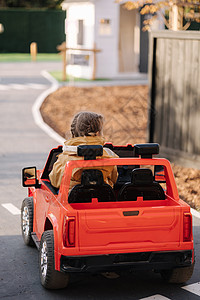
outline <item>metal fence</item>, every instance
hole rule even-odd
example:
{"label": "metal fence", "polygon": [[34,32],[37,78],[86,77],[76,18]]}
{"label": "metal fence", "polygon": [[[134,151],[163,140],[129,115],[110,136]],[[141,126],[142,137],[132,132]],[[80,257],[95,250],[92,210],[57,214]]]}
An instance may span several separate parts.
{"label": "metal fence", "polygon": [[169,158],[187,166],[192,166],[200,168],[200,32],[196,31],[179,32],[163,31],[150,33],[149,68],[150,100],[150,116],[149,141],[153,142],[158,142],[161,146],[161,153],[165,155]]}

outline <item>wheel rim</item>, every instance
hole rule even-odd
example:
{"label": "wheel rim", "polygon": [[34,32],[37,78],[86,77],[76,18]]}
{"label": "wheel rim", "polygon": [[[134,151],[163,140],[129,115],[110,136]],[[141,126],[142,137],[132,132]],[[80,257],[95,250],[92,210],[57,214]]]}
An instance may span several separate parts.
{"label": "wheel rim", "polygon": [[26,237],[27,236],[29,235],[30,221],[29,215],[29,211],[27,206],[25,206],[23,210],[22,221],[22,225],[23,233]]}
{"label": "wheel rim", "polygon": [[47,245],[45,240],[42,245],[41,252],[41,273],[43,277],[46,277],[47,271],[47,263],[48,259],[47,252]]}

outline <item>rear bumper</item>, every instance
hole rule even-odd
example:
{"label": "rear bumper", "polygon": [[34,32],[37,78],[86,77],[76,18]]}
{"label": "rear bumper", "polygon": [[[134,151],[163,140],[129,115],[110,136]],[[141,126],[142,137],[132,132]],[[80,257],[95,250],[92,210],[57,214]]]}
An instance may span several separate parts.
{"label": "rear bumper", "polygon": [[169,269],[177,267],[184,267],[192,265],[192,250],[188,250],[186,251],[179,251],[157,252],[148,252],[130,253],[110,254],[106,255],[90,256],[61,256],[61,262],[60,267],[62,272],[97,272],[114,271],[126,269],[151,269],[160,270]]}

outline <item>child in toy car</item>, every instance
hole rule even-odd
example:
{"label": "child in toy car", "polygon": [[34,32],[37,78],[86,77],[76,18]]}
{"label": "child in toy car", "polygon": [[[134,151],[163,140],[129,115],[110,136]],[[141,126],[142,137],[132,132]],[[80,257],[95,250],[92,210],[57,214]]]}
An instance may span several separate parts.
{"label": "child in toy car", "polygon": [[[104,145],[105,141],[103,135],[103,116],[99,114],[91,112],[80,112],[74,116],[71,126],[71,130],[72,138],[64,143],[63,151],[58,157],[57,161],[54,163],[53,168],[49,176],[51,183],[54,187],[59,188],[66,164],[69,160],[79,160],[84,158],[77,156],[77,146],[82,145]],[[116,166],[108,166],[99,168],[103,174],[104,182],[108,184],[112,187],[117,180],[118,174]],[[70,191],[74,185],[80,184],[81,180],[81,175],[83,170],[79,168],[75,168],[73,171],[72,176],[70,183]],[[111,158],[118,157],[113,151],[108,148],[103,148],[103,154],[100,158]]]}

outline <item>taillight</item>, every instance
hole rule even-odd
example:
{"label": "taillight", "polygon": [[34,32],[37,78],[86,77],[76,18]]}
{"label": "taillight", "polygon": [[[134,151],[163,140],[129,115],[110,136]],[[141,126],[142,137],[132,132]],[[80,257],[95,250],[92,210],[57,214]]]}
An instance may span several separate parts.
{"label": "taillight", "polygon": [[64,221],[63,236],[63,243],[65,247],[75,247],[75,217],[65,217]]}
{"label": "taillight", "polygon": [[186,242],[191,241],[192,233],[192,218],[190,214],[189,213],[185,213],[184,215],[183,226],[183,241]]}

